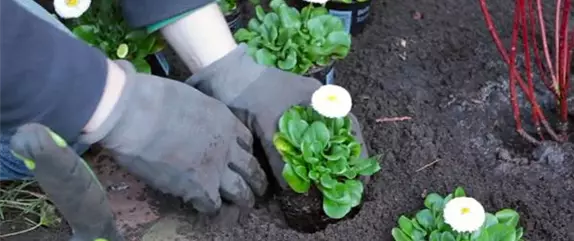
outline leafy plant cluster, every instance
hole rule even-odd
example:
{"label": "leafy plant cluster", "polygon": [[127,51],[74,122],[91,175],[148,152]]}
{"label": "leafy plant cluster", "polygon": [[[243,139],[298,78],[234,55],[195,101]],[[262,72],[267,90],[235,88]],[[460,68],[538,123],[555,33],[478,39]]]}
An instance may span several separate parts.
{"label": "leafy plant cluster", "polygon": [[100,0],[98,1],[92,1],[90,8],[80,17],[75,19],[67,20],[66,24],[76,36],[90,45],[98,48],[106,54],[111,59],[124,59],[130,61],[135,67],[138,72],[151,73],[151,68],[145,57],[160,51],[165,47],[165,43],[158,33],[148,34],[146,30],[140,29],[131,29],[123,18],[118,1],[114,0]]}
{"label": "leafy plant cluster", "polygon": [[409,219],[404,215],[400,217],[398,221],[399,227],[392,228],[392,235],[395,241],[495,241],[522,241],[523,231],[523,227],[518,227],[519,218],[519,214],[515,211],[511,209],[504,209],[499,211],[494,214],[486,213],[486,219],[482,227],[478,230],[472,233],[463,233],[455,232],[450,225],[444,222],[443,213],[445,205],[447,202],[456,197],[464,197],[466,194],[462,187],[458,187],[453,193],[443,197],[435,193],[428,194],[424,201],[425,208],[416,213],[415,217]]}
{"label": "leafy plant cluster", "polygon": [[239,42],[244,42],[249,46],[248,53],[254,58],[257,63],[278,68],[298,74],[305,74],[313,67],[324,67],[339,59],[346,57],[349,52],[351,44],[351,36],[345,31],[343,23],[340,19],[330,14],[326,8],[309,5],[305,7],[299,12],[296,8],[288,6],[283,0],[272,0],[269,5],[272,11],[266,13],[261,5],[256,5],[256,17],[250,20],[247,28],[241,28],[233,36]]}
{"label": "leafy plant cluster", "polygon": [[217,2],[221,10],[224,15],[228,15],[229,14],[237,8],[237,1],[235,0],[217,0]]}
{"label": "leafy plant cluster", "polygon": [[279,121],[279,131],[273,136],[273,143],[282,156],[285,163],[282,175],[293,191],[300,193],[305,193],[309,191],[312,183],[323,195],[323,210],[328,217],[335,219],[339,219],[345,216],[354,207],[360,204],[364,188],[361,180],[356,180],[358,176],[369,176],[381,170],[377,158],[361,158],[361,146],[351,132],[351,122],[348,117],[340,118],[326,118],[319,114],[312,107],[294,106],[284,112]]}

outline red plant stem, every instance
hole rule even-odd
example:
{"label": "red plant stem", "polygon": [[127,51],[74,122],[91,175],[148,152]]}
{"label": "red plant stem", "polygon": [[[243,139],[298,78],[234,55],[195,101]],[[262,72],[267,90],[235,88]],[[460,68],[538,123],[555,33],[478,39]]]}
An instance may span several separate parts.
{"label": "red plant stem", "polygon": [[519,5],[521,0],[517,0],[514,15],[514,20],[512,31],[511,45],[510,49],[509,64],[508,63],[509,71],[509,80],[510,98],[511,104],[513,108],[513,114],[517,130],[523,129],[522,126],[520,114],[520,110],[518,106],[517,95],[516,89],[517,81],[515,75],[516,68],[514,68],[516,56],[516,46],[518,38],[518,29],[520,16],[520,12]]}
{"label": "red plant stem", "polygon": [[[567,66],[568,60],[569,51],[568,46],[568,27],[570,4],[570,0],[565,0],[564,5],[562,8],[562,23],[560,27],[560,48],[557,52],[559,53],[560,59],[559,63],[561,64],[559,74],[561,91],[560,106],[560,117],[562,128],[562,135],[564,136],[567,128],[568,114],[568,109],[567,96],[569,85],[569,77],[567,73],[569,72],[569,66]],[[560,9],[558,5],[556,9]]]}
{"label": "red plant stem", "polygon": [[[479,0],[481,9],[488,29],[494,41],[496,46],[504,61],[509,65],[513,67],[513,65],[510,65],[510,60],[497,32],[496,31],[486,4],[486,0]],[[550,134],[553,139],[558,140],[559,139],[555,132],[549,124],[547,120],[541,110],[537,102],[534,102],[531,94],[526,91],[526,87],[521,78],[516,71],[510,71],[513,78],[515,78],[525,93],[528,100],[532,106],[532,110],[535,114],[539,116],[540,120],[546,131]],[[518,124],[516,130],[520,134],[529,141],[536,144],[538,141],[528,134],[521,128],[521,124]],[[513,104],[512,107],[514,113],[518,112],[518,105]]]}
{"label": "red plant stem", "polygon": [[[531,57],[530,53],[528,33],[526,9],[525,4],[525,0],[517,0],[518,7],[516,11],[520,13],[519,19],[522,35],[522,40],[525,59],[526,76],[528,85],[528,92],[533,96],[533,100],[536,101],[536,96],[534,93],[533,75],[531,65]],[[540,126],[540,121],[538,116],[532,111],[532,119],[534,124],[537,131],[540,135],[541,139],[543,139],[543,135],[541,135]],[[512,64],[511,68],[514,69],[514,67]],[[515,30],[518,31],[518,29]]]}
{"label": "red plant stem", "polygon": [[540,25],[541,34],[542,38],[542,42],[545,57],[552,81],[553,85],[552,91],[557,95],[559,95],[559,91],[557,78],[555,74],[554,73],[553,66],[550,59],[550,55],[549,51],[545,24],[543,16],[543,9],[542,5],[541,0],[537,0],[537,5],[538,21]]}
{"label": "red plant stem", "polygon": [[[537,19],[535,14],[536,8],[536,3],[532,0],[528,0],[529,2],[528,7],[529,5],[529,23],[531,27],[531,36],[533,44],[533,49],[535,60],[536,65],[539,71],[539,75],[545,85],[551,92],[558,101],[559,94],[552,81],[552,76],[548,72],[548,67],[544,65],[542,59],[540,55],[540,47],[539,49],[540,44],[537,39],[536,33],[537,27]],[[550,65],[550,70],[552,70],[551,67]]]}

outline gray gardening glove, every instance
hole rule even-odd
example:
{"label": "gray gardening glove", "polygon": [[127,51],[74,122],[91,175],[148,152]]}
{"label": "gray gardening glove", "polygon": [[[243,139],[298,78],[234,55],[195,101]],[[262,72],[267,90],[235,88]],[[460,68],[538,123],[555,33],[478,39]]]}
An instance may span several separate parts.
{"label": "gray gardening glove", "polygon": [[110,150],[119,164],[155,188],[188,201],[199,211],[211,213],[220,209],[222,198],[239,205],[251,207],[254,203],[254,194],[262,196],[267,186],[267,180],[257,161],[251,154],[252,136],[250,132],[233,114],[224,104],[183,83],[147,74],[136,73],[132,65],[125,61],[117,61],[127,74],[127,81],[118,103],[108,118],[97,131],[80,137],[81,142],[90,143],[98,142],[104,147]]}
{"label": "gray gardening glove", "polygon": [[89,241],[101,239],[111,241],[124,241],[116,227],[114,217],[105,191],[87,164],[78,156],[74,150],[68,147],[64,140],[51,131],[46,127],[39,124],[27,124],[18,128],[11,140],[11,148],[17,157],[23,160],[28,168],[33,172],[36,181],[54,204],[73,230],[72,241]]}
{"label": "gray gardening glove", "polygon": [[[297,75],[277,69],[257,64],[246,52],[247,48],[246,44],[241,44],[238,48],[221,59],[191,77],[186,82],[205,93],[218,99],[229,106],[234,112],[259,138],[263,147],[274,175],[282,188],[289,187],[281,175],[284,163],[280,155],[276,150],[272,141],[274,134],[277,130],[278,120],[285,110],[294,105],[308,105],[314,91],[320,87],[321,83],[315,79]],[[363,149],[361,156],[367,158],[367,149],[364,143],[360,127],[356,118],[351,113],[350,117],[353,123],[353,131]]]}

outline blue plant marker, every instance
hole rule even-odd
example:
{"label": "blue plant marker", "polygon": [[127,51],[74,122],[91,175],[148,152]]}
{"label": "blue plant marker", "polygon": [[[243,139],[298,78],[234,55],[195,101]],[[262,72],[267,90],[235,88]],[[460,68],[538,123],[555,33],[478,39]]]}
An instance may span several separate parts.
{"label": "blue plant marker", "polygon": [[348,11],[334,10],[332,9],[328,11],[330,14],[335,16],[341,19],[344,25],[346,33],[350,33],[352,22],[352,11]]}
{"label": "blue plant marker", "polygon": [[327,74],[325,78],[325,84],[334,84],[334,73],[335,69],[333,66]]}
{"label": "blue plant marker", "polygon": [[166,76],[168,76],[170,72],[170,67],[167,60],[162,52],[158,52],[154,54],[154,56],[157,60],[160,65]]}

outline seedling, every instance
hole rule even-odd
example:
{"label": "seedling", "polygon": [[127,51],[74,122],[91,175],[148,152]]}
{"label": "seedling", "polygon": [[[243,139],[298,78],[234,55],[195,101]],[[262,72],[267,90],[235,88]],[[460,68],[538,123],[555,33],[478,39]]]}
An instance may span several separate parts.
{"label": "seedling", "polygon": [[[427,195],[424,201],[425,209],[419,210],[413,218],[409,218],[403,215],[398,220],[398,227],[392,229],[392,235],[395,241],[416,241],[420,240],[439,241],[489,241],[493,240],[516,241],[522,241],[523,233],[523,228],[518,226],[519,218],[519,214],[515,211],[511,209],[504,209],[499,211],[494,214],[488,213],[480,206],[479,210],[474,210],[466,209],[463,205],[462,212],[469,212],[468,218],[461,215],[453,218],[447,216],[452,214],[445,215],[445,208],[449,202],[456,198],[466,197],[465,191],[460,187],[453,193],[443,197],[438,194],[434,193]],[[478,223],[474,232],[460,232],[454,231],[460,227],[467,227],[477,220],[477,216],[482,216],[483,223]],[[470,212],[483,212],[481,213],[474,213],[470,216]],[[451,218],[451,225],[447,222]]]}
{"label": "seedling", "polygon": [[311,107],[293,106],[284,113],[279,121],[279,131],[274,136],[273,141],[276,148],[282,156],[285,163],[282,174],[292,190],[298,193],[307,193],[313,185],[323,194],[323,210],[328,217],[335,219],[341,219],[350,212],[352,208],[360,205],[364,189],[363,183],[356,179],[360,176],[369,176],[381,170],[377,158],[361,158],[361,146],[350,131],[352,123],[349,117],[339,118],[327,118],[319,114]]}
{"label": "seedling", "polygon": [[256,6],[256,17],[250,20],[247,28],[241,28],[234,34],[235,40],[248,44],[248,54],[254,57],[257,63],[278,68],[298,74],[304,74],[314,67],[326,67],[335,60],[343,59],[349,53],[351,42],[351,36],[345,32],[344,25],[340,19],[329,14],[327,9],[323,7],[306,6],[299,12],[296,8],[288,6],[283,0],[272,0],[270,4],[272,11],[267,13],[260,5]]}

